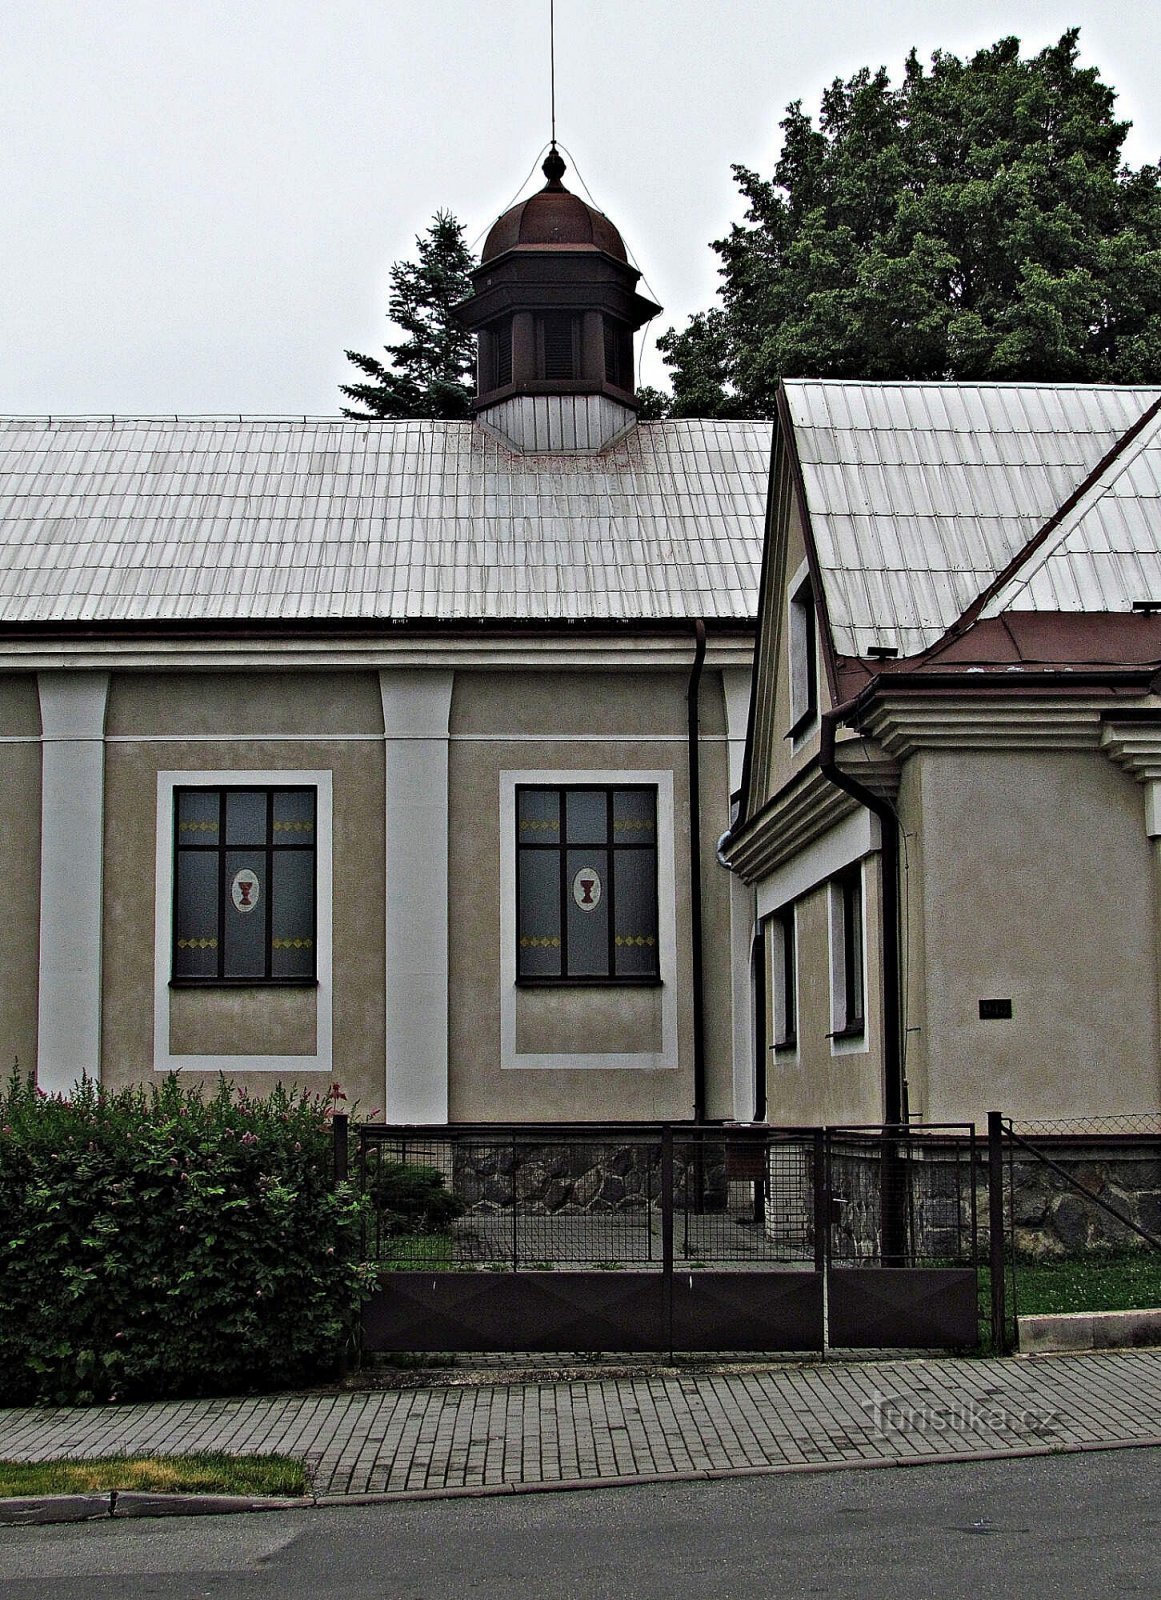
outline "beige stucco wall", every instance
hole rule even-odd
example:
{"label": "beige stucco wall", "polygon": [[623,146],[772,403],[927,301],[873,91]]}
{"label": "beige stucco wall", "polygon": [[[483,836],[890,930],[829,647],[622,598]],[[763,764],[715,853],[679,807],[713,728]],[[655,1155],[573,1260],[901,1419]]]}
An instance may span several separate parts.
{"label": "beige stucco wall", "polygon": [[[689,1117],[693,1097],[688,855],[688,793],[685,724],[687,672],[478,672],[458,674],[452,702],[450,768],[450,1117],[456,1121],[663,1118]],[[500,942],[501,848],[500,773],[510,771],[671,771],[674,785],[679,1067],[675,1070],[503,1068],[500,1061]],[[726,825],[728,802],[723,700],[719,675],[706,672],[702,690],[703,905],[705,911],[707,1082],[711,1107],[729,1104],[730,1060],[728,882],[713,862],[713,843]],[[656,1047],[659,990],[579,988],[518,991],[518,1039],[521,1049],[569,1049],[582,1037],[593,1050],[643,1051]]]}
{"label": "beige stucco wall", "polygon": [[113,674],[107,717],[104,928],[103,1077],[112,1086],[153,1080],[154,890],[158,771],[195,770],[221,772],[226,783],[232,770],[331,770],[333,777],[333,864],[334,1064],[331,1073],[245,1072],[245,1053],[277,1054],[311,1050],[315,1039],[316,991],[290,988],[172,989],[170,1043],[175,1052],[238,1054],[239,1070],[230,1077],[255,1093],[266,1093],[276,1080],[317,1092],[336,1080],[364,1114],[382,1108],[384,1093],[384,777],[381,705],[377,680],[372,674],[128,674]]}
{"label": "beige stucco wall", "polygon": [[[880,857],[877,852],[865,859],[863,880],[866,965],[864,1048],[836,1047],[828,1036],[832,1031],[829,883],[821,883],[797,900],[797,1045],[795,1051],[767,1051],[767,1122],[776,1125],[864,1124],[881,1121],[883,1104],[881,1051],[882,983],[878,933],[880,914]],[[773,1000],[776,975],[768,967],[767,986],[768,1011],[766,1041],[774,1039]],[[771,961],[771,943],[766,938],[766,960]]]}
{"label": "beige stucco wall", "polygon": [[[921,896],[911,894],[912,932],[920,912],[922,986],[912,980],[908,1022],[912,1026],[913,1108],[935,1121],[980,1120],[991,1107],[1025,1120],[1153,1110],[1161,1101],[1158,1058],[1158,912],[1152,845],[1145,835],[1142,788],[1098,752],[920,751],[903,792],[908,835],[921,834]],[[1005,998],[1013,1000],[1012,1021],[980,1021],[980,998]]]}
{"label": "beige stucco wall", "polygon": [[[467,671],[456,674],[450,747],[450,1114],[454,1120],[688,1117],[693,1095],[686,715],[687,665],[676,671]],[[384,1107],[385,1035],[384,746],[379,679],[372,673],[112,672],[106,729],[102,1029],[103,1078],[110,1087],[153,1082],[158,773],[207,772],[330,770],[333,779],[334,973],[334,1068],[330,1073],[247,1072],[246,1054],[308,1053],[316,1037],[316,992],[292,988],[170,989],[170,1048],[176,1053],[237,1055],[235,1081],[258,1094],[280,1081],[318,1092],[337,1080],[363,1116]],[[504,770],[668,771],[673,774],[678,1068],[503,1071],[499,1064],[499,773]],[[39,858],[39,717],[34,678],[0,680],[0,731],[29,741],[0,745],[6,780],[0,792],[0,850],[10,865],[5,927],[0,930],[0,1042],[30,1067],[35,1059]],[[728,765],[721,674],[707,669],[701,691],[702,858],[707,1099],[710,1115],[728,1116],[732,1110],[729,879],[714,861],[714,843],[728,824]],[[644,1052],[660,1047],[660,988],[528,990],[520,992],[519,1049],[546,1053],[590,1048]]]}
{"label": "beige stucco wall", "polygon": [[0,1073],[6,1075],[16,1063],[24,1075],[34,1070],[36,1062],[38,994],[39,920],[40,781],[41,765],[39,708],[35,678],[28,675],[0,678],[0,732],[8,742],[0,743],[0,872],[4,886],[3,916],[0,920]]}

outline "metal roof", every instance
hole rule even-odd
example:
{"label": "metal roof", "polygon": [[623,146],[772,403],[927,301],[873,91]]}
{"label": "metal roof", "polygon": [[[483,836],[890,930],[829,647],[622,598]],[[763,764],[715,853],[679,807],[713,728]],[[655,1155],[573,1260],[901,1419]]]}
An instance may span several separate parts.
{"label": "metal roof", "polygon": [[709,619],[751,622],[756,613],[771,430],[769,423],[682,421],[643,423],[600,455],[515,455],[485,430],[468,422],[239,419],[58,419],[0,419],[0,622],[343,619],[540,621]]}
{"label": "metal roof", "polygon": [[[1161,389],[1102,386],[794,381],[784,385],[836,651],[864,657],[871,646],[895,646],[902,657],[916,654],[935,642],[1014,560],[1157,399]],[[1161,597],[1161,536],[1155,516],[1161,478],[1159,435],[1151,423],[1115,463],[1058,531],[986,609],[1127,610],[1135,598]]]}

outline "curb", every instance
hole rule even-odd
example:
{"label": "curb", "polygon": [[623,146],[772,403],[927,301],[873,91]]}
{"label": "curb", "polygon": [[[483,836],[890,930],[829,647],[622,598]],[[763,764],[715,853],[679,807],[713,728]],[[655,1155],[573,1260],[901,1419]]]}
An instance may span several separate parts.
{"label": "curb", "polygon": [[1019,1316],[1017,1321],[1020,1352],[1027,1355],[1148,1348],[1161,1344],[1161,1308],[1117,1311],[1056,1313]]}
{"label": "curb", "polygon": [[315,1502],[311,1499],[198,1494],[153,1494],[144,1492],[112,1490],[98,1494],[52,1495],[0,1499],[0,1526],[36,1525],[145,1517],[214,1515],[311,1507]]}
{"label": "curb", "polygon": [[1143,1437],[859,1459],[785,1463],[606,1476],[594,1478],[524,1481],[297,1498],[254,1497],[219,1495],[161,1495],[135,1492],[0,1499],[0,1526],[75,1523],[138,1517],[195,1516],[283,1510],[308,1510],[458,1499],[481,1499],[753,1478],[827,1474],[839,1472],[956,1465],[1140,1449],[1161,1449],[1161,1434]]}

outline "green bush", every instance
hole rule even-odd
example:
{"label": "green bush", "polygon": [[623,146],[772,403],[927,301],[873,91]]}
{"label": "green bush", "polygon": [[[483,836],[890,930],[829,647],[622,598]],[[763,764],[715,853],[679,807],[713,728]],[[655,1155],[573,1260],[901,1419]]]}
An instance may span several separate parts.
{"label": "green bush", "polygon": [[256,1100],[222,1082],[207,1098],[171,1078],[149,1092],[133,1089],[110,1094],[89,1083],[69,1100],[48,1097],[15,1075],[0,1096],[0,1404],[54,1404],[207,1393],[291,1384],[335,1367],[350,1336],[366,1281],[360,1255],[362,1202],[348,1185],[333,1186],[329,1102],[281,1090]]}
{"label": "green bush", "polygon": [[392,1236],[447,1232],[453,1220],[463,1214],[465,1207],[462,1201],[446,1189],[444,1174],[437,1169],[426,1165],[411,1165],[388,1159],[378,1162],[368,1173],[366,1191],[379,1216],[381,1233]]}

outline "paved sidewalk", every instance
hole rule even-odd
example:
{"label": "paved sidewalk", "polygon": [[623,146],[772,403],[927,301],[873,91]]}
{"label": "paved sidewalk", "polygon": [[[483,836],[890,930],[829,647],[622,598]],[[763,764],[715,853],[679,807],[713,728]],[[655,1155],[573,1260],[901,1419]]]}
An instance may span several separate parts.
{"label": "paved sidewalk", "polygon": [[731,1371],[663,1370],[641,1376],[587,1377],[582,1381],[490,1382],[368,1392],[316,1393],[74,1409],[0,1411],[0,1458],[44,1459],[64,1455],[215,1451],[284,1453],[307,1460],[318,1496],[484,1492],[579,1483],[898,1461],[1161,1442],[1161,1351],[1131,1351],[1004,1361],[927,1359],[769,1366]]}

